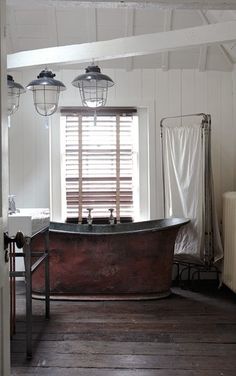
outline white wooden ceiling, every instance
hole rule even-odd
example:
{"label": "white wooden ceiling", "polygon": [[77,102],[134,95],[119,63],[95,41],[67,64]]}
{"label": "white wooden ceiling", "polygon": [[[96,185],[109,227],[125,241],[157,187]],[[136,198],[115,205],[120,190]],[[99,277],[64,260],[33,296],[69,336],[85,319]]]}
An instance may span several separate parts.
{"label": "white wooden ceiling", "polygon": [[[205,1],[188,1],[188,9],[178,9],[181,3],[176,0],[168,1],[131,1],[124,4],[112,1],[97,2],[86,1],[82,2],[73,0],[7,0],[7,30],[8,50],[9,54],[21,51],[105,40],[186,28],[227,21],[236,20],[236,1],[230,0],[214,0],[217,9],[207,9],[205,5],[201,10],[195,9],[196,5],[209,3],[213,4],[213,0]],[[138,68],[160,68],[165,69],[192,68],[202,70],[220,70],[227,71],[232,69],[236,59],[236,35],[235,42],[223,45],[205,46],[182,50],[149,55],[104,61],[99,63],[100,66],[108,68],[123,68],[127,70]],[[162,3],[169,3],[170,7],[159,6]],[[187,1],[182,0],[182,6]],[[232,10],[228,10],[231,5]]]}

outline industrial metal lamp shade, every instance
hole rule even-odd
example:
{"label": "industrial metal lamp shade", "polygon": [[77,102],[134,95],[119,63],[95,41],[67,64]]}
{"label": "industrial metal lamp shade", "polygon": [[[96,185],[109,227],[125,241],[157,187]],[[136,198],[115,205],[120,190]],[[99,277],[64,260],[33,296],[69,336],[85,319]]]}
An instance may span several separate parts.
{"label": "industrial metal lamp shade", "polygon": [[40,115],[44,116],[48,116],[53,114],[57,110],[60,92],[66,89],[65,85],[59,81],[54,79],[55,75],[51,71],[43,70],[37,77],[37,79],[32,81],[27,85],[27,89],[32,90],[33,94],[34,105],[36,110]]}
{"label": "industrial metal lamp shade", "polygon": [[79,87],[82,103],[85,106],[95,108],[106,105],[108,88],[114,85],[114,83],[110,77],[106,75],[101,73],[100,67],[93,65],[87,67],[84,74],[80,75],[73,80],[72,85],[76,87]]}
{"label": "industrial metal lamp shade", "polygon": [[25,92],[25,90],[23,86],[18,83],[16,83],[11,75],[7,75],[8,96],[8,108],[7,108],[9,116],[16,112],[19,106],[19,99],[21,94]]}

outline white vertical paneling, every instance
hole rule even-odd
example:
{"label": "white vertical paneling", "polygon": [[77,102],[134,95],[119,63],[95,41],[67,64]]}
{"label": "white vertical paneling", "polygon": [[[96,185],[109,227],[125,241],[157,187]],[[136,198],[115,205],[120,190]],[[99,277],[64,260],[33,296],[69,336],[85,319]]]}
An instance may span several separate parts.
{"label": "white vertical paneling", "polygon": [[[17,112],[11,118],[12,125],[10,131],[10,192],[16,195],[16,203],[18,207],[49,207],[49,146],[48,129],[45,128],[45,118],[37,114],[34,108],[32,92],[26,92],[20,99],[20,106]],[[30,71],[27,73],[23,73],[19,78],[19,82],[25,86],[38,75],[38,71]],[[15,72],[13,76],[18,78]]]}
{"label": "white vertical paneling", "polygon": [[59,106],[81,106],[81,100],[80,96],[79,89],[75,87],[71,84],[74,79],[79,75],[84,73],[86,71],[82,70],[63,70],[61,76],[61,80],[66,86],[66,90],[61,93],[60,96]]}
{"label": "white vertical paneling", "polygon": [[[51,122],[51,117],[47,118],[42,117],[40,123],[36,123],[37,125],[35,131],[35,148],[36,170],[36,174],[33,174],[32,179],[34,183],[34,187],[36,195],[35,198],[35,202],[34,206],[39,207],[44,207],[48,208],[50,205],[50,188],[49,183],[50,179],[49,149],[49,130]],[[38,196],[38,190],[41,193]]]}
{"label": "white vertical paneling", "polygon": [[160,119],[167,116],[173,116],[181,114],[181,70],[172,70],[165,72],[160,70],[157,72],[156,81],[156,116],[157,122],[160,126]]}
{"label": "white vertical paneling", "polygon": [[61,186],[61,149],[60,144],[61,146],[60,136],[61,132],[60,131],[60,114],[58,113],[53,116],[51,123],[50,134],[50,151],[51,171],[50,182],[51,188],[50,192],[51,198],[50,196],[51,210],[53,215],[52,219],[55,221],[60,221],[62,217],[61,198],[61,189],[57,188]]}
{"label": "white vertical paneling", "polygon": [[140,86],[141,94],[140,92],[141,100],[142,101],[146,102],[148,100],[154,101],[156,90],[156,83],[154,78],[156,73],[156,70],[152,69],[143,69],[141,72],[141,88]]}
{"label": "white vertical paneling", "polygon": [[[235,130],[236,118],[236,64],[232,73],[233,81],[233,89],[232,87],[233,95],[233,124],[232,124]],[[234,153],[233,162],[235,166],[236,164],[236,149],[234,146]],[[234,189],[236,186],[236,170],[234,167]],[[236,132],[234,132],[234,136],[232,137],[232,141],[236,146]]]}
{"label": "white vertical paneling", "polygon": [[236,267],[236,251],[235,253],[236,245],[235,229],[236,225],[236,196],[235,192],[228,192],[223,195],[223,227],[224,249],[224,254],[223,277],[223,282],[236,293],[236,275],[235,271]]}
{"label": "white vertical paneling", "polygon": [[[16,203],[17,207],[23,206],[23,193],[21,188],[23,183],[23,175],[22,177],[24,166],[24,155],[23,157],[24,139],[23,132],[21,124],[22,124],[22,113],[19,109],[15,114],[10,117],[9,141],[9,193],[16,195]],[[14,77],[13,77],[15,81],[23,84],[23,75],[19,72],[14,72]],[[22,106],[23,99],[21,96],[20,101],[20,106]]]}
{"label": "white vertical paneling", "polygon": [[[154,79],[156,71],[154,70],[142,70],[141,79],[141,88],[140,99],[141,97],[140,105],[144,104],[145,108],[141,114],[144,116],[139,117],[140,129],[140,149],[139,155],[143,160],[139,167],[140,175],[143,179],[140,179],[140,187],[144,191],[144,198],[148,206],[145,210],[141,205],[141,214],[144,218],[145,214],[149,214],[149,218],[157,218],[157,209],[159,200],[157,196],[156,173],[152,173],[157,170],[156,159],[155,157],[157,148],[155,142],[157,130],[155,114],[155,103],[156,83]],[[145,126],[148,138],[144,137],[144,134]],[[148,142],[146,145],[142,146],[142,142],[147,140]],[[148,171],[142,171],[143,167],[148,168]],[[149,182],[147,187],[145,189],[145,181]],[[144,178],[148,176],[148,181]],[[146,160],[148,163],[145,167]],[[146,192],[149,196],[145,196]]]}
{"label": "white vertical paneling", "polygon": [[202,113],[200,112],[206,113],[208,112],[207,107],[207,72],[200,72],[197,70],[195,70],[195,80],[194,84],[195,92],[195,104],[194,102],[195,107],[193,108],[195,108],[194,112],[197,113]]}
{"label": "white vertical paneling", "polygon": [[221,218],[221,198],[222,192],[221,169],[221,150],[222,144],[221,140],[222,134],[221,124],[222,126],[221,115],[221,77],[219,72],[208,72],[207,77],[207,111],[211,114],[212,118],[211,144],[212,156],[212,165],[213,171],[214,187],[218,217]]}
{"label": "white vertical paneling", "polygon": [[[199,112],[206,112],[212,114],[212,147],[213,167],[218,214],[221,215],[221,196],[223,191],[236,189],[235,154],[236,129],[233,119],[233,111],[236,120],[236,108],[232,93],[232,73],[208,72],[200,72],[196,70],[170,70],[166,72],[161,70],[135,70],[131,72],[109,69],[103,71],[114,80],[115,84],[109,91],[107,104],[114,106],[136,106],[144,109],[141,120],[144,128],[148,125],[148,145],[144,142],[142,153],[146,167],[149,162],[149,170],[145,177],[142,188],[144,192],[149,192],[150,198],[150,204],[147,199],[145,204],[150,206],[150,214],[151,218],[163,216],[161,157],[160,130],[160,121],[162,117]],[[48,130],[44,126],[43,118],[36,113],[33,106],[31,91],[22,96],[21,105],[17,113],[12,116],[12,127],[10,131],[10,182],[11,192],[17,195],[16,201],[18,206],[26,207],[33,206],[48,206],[49,198],[49,154],[48,150],[49,140]],[[61,203],[60,186],[59,115],[52,115],[52,168],[53,180],[52,184],[53,206],[58,221],[59,220]],[[60,106],[81,106],[79,91],[71,85],[71,81],[84,70],[71,70],[57,71],[57,78],[63,81],[68,89],[61,95]],[[36,70],[13,75],[18,81],[24,85],[37,76]],[[234,93],[236,93],[236,75],[234,71]],[[145,187],[146,182],[149,175],[149,187]]]}
{"label": "white vertical paneling", "polygon": [[162,156],[161,139],[160,122],[163,117],[169,112],[169,71],[163,71],[157,70],[155,79],[156,85],[156,92],[155,96],[156,108],[156,141],[155,139],[156,147],[156,173],[155,175],[157,191],[156,193],[157,197],[156,216],[157,218],[161,218],[164,214],[163,195],[162,172]]}
{"label": "white vertical paneling", "polygon": [[169,114],[169,71],[165,71],[157,70],[155,79],[156,83],[156,93],[155,97],[156,105],[156,117],[157,125],[160,124],[160,119],[168,114]]}
{"label": "white vertical paneling", "polygon": [[120,101],[122,97],[122,101],[125,103],[131,102],[130,101],[135,99],[138,103],[140,103],[141,93],[141,81],[142,83],[141,76],[141,70],[134,70],[130,72],[127,72],[123,70],[117,70],[116,73],[116,83],[115,81],[116,89],[116,98]]}
{"label": "white vertical paneling", "polygon": [[111,105],[115,103],[116,103],[116,70],[110,70],[112,69],[103,71],[103,73],[108,75],[114,82],[115,84],[110,88],[108,90],[107,106]]}
{"label": "white vertical paneling", "polygon": [[181,112],[181,70],[172,70],[170,71],[157,71],[156,80],[156,145],[156,174],[155,178],[156,180],[157,194],[156,213],[156,217],[159,218],[163,217],[163,197],[162,174],[162,162],[161,141],[160,122],[163,117],[170,116],[179,115]]}
{"label": "white vertical paneling", "polygon": [[126,104],[127,98],[127,92],[126,90],[129,85],[130,82],[129,81],[125,81],[129,73],[126,72],[122,70],[118,70],[118,68],[115,72],[115,78],[114,76],[115,84],[115,99],[122,98]]}
{"label": "white vertical paneling", "polygon": [[[20,109],[22,112],[22,123],[24,138],[24,146],[23,150],[24,160],[24,168],[23,172],[24,182],[24,207],[49,207],[49,132],[45,125],[45,118],[37,113],[33,104],[33,96],[31,91],[28,91],[24,97],[23,107]],[[24,72],[24,81],[27,86],[30,80],[35,79],[40,71],[32,70],[34,71]]]}
{"label": "white vertical paneling", "polygon": [[169,105],[169,112],[167,116],[173,116],[181,114],[181,95],[182,85],[181,81],[182,77],[182,73],[181,70],[170,70],[169,73],[169,95],[168,99]]}
{"label": "white vertical paneling", "polygon": [[[184,114],[191,114],[195,113],[195,98],[196,94],[195,87],[195,71],[193,70],[183,70],[182,73],[181,97],[181,103],[182,109],[181,113]],[[182,123],[183,125],[189,123],[189,121],[194,121],[190,119],[185,118],[187,119],[183,119]]]}
{"label": "white vertical paneling", "polygon": [[233,122],[233,95],[231,95],[232,91],[232,81],[231,77],[223,72],[220,73],[221,79],[221,117],[220,121],[221,135],[221,188],[222,192],[226,192],[232,189],[234,183],[235,171],[235,132],[235,125]]}
{"label": "white vertical paneling", "polygon": [[138,155],[139,175],[139,190],[138,188],[139,194],[139,216],[140,220],[148,220],[150,217],[150,187],[149,180],[150,182],[149,165],[149,157],[146,151],[148,148],[148,110],[145,108],[141,108],[138,110],[139,124],[139,151]]}
{"label": "white vertical paneling", "polygon": [[[204,74],[196,70],[183,70],[182,75],[182,114],[191,114],[202,113],[206,112],[206,83],[204,80]],[[193,117],[191,118],[183,118],[182,123],[183,125],[187,124],[192,123],[200,124],[202,118],[198,117]]]}
{"label": "white vertical paneling", "polygon": [[148,149],[147,149],[149,161],[149,182],[150,188],[149,186],[150,198],[150,217],[151,219],[155,219],[157,214],[157,204],[159,199],[159,195],[157,193],[158,191],[156,183],[156,176],[157,170],[156,157],[156,153],[157,149],[155,140],[156,140],[157,129],[156,125],[155,116],[155,110],[154,101],[153,103],[149,105],[148,112]]}

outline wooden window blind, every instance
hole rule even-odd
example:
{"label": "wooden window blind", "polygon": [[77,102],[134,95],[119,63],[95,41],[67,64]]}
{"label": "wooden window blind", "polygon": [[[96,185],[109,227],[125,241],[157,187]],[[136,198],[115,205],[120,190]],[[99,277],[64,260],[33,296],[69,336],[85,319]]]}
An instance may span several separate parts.
{"label": "wooden window blind", "polygon": [[113,207],[115,216],[118,222],[123,219],[132,219],[133,215],[133,141],[132,137],[133,117],[136,111],[135,109],[112,109],[106,108],[104,112],[99,111],[96,116],[88,111],[82,109],[77,111],[69,109],[62,110],[62,116],[65,116],[65,174],[66,196],[66,213],[68,221],[75,221],[79,223],[88,216],[87,208],[93,208],[92,214],[93,218],[104,219],[109,217],[108,209]]}

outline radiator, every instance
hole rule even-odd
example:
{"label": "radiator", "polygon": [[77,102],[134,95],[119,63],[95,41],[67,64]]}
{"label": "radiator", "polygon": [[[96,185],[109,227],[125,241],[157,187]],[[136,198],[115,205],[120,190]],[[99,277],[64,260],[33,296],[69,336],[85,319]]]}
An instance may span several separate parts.
{"label": "radiator", "polygon": [[223,278],[223,283],[236,293],[236,192],[227,192],[223,194],[223,227],[224,249],[224,257]]}

